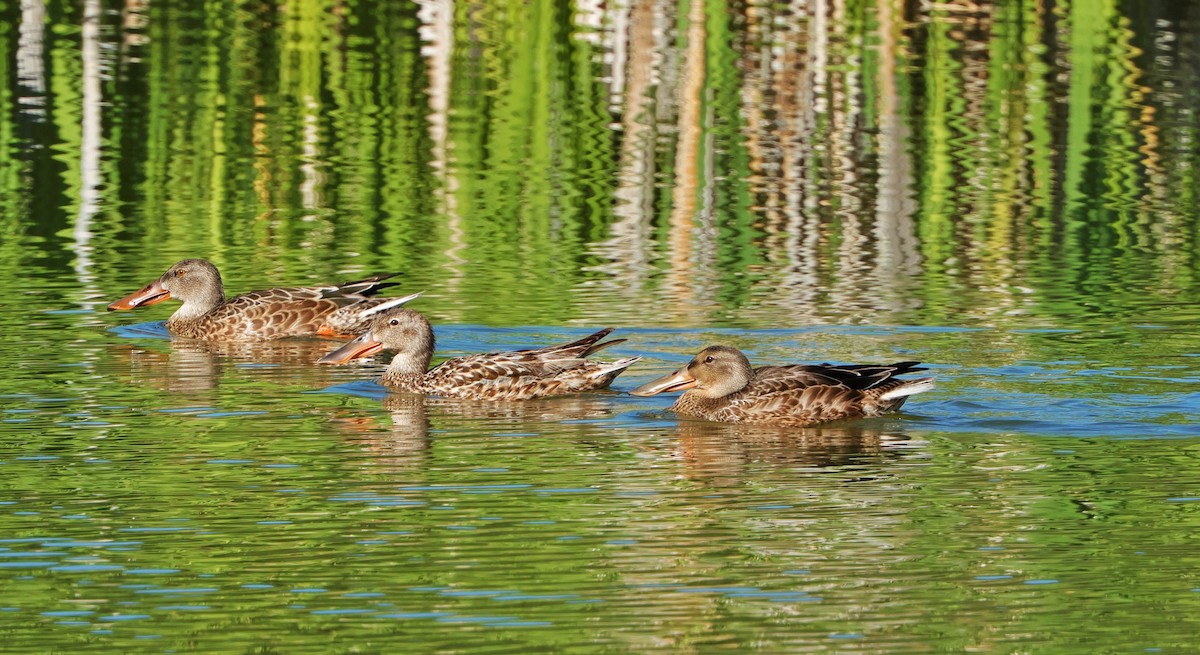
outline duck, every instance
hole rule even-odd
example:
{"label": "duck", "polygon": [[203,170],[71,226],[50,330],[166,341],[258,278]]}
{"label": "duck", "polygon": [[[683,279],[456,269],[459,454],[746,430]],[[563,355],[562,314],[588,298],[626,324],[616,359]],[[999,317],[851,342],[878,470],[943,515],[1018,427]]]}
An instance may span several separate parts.
{"label": "duck", "polygon": [[576,341],[535,349],[477,354],[449,359],[430,369],[429,365],[435,349],[435,339],[431,323],[421,313],[405,308],[391,308],[382,311],[366,310],[363,314],[376,314],[368,331],[318,360],[319,364],[337,364],[372,355],[386,349],[396,353],[378,382],[392,390],[462,399],[494,401],[527,400],[603,389],[641,357],[629,357],[610,362],[587,359],[599,350],[626,341],[622,339],[603,341],[615,328],[605,328]]}
{"label": "duck", "polygon": [[185,259],[173,265],[156,280],[143,288],[108,305],[107,310],[130,310],[174,299],[183,303],[166,322],[166,328],[173,336],[214,341],[262,341],[301,336],[354,337],[368,330],[369,321],[360,316],[363,310],[383,306],[394,307],[415,298],[419,293],[400,299],[371,297],[380,290],[396,284],[383,282],[399,273],[380,273],[364,279],[334,285],[276,288],[254,291],[226,299],[220,271],[213,263],[203,259]]}
{"label": "duck", "polygon": [[714,344],[702,350],[686,366],[634,389],[631,394],[637,396],[651,396],[662,393],[685,391],[671,407],[676,413],[713,421],[795,427],[806,427],[837,420],[877,416],[897,410],[910,396],[933,389],[934,378],[898,379],[898,375],[927,370],[913,360],[886,365],[792,365],[753,367],[746,355],[734,347]]}

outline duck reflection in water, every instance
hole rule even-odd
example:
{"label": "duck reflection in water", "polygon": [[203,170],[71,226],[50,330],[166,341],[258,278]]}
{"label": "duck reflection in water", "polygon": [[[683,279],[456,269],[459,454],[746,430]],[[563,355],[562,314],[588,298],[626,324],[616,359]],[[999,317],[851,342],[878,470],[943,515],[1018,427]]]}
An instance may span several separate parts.
{"label": "duck reflection in water", "polygon": [[404,471],[420,471],[427,458],[433,432],[469,439],[497,440],[511,438],[501,435],[517,432],[525,434],[552,435],[557,439],[607,442],[604,424],[598,421],[612,416],[614,395],[575,395],[518,402],[465,400],[412,393],[390,393],[381,400],[385,415],[381,425],[379,417],[343,408],[331,413],[333,422],[350,442],[358,445],[371,456],[371,464],[393,473]]}
{"label": "duck reflection in water", "polygon": [[226,375],[235,376],[240,380],[248,376],[269,376],[272,384],[294,384],[302,389],[326,386],[332,376],[328,372],[311,365],[312,361],[328,350],[330,342],[317,339],[282,340],[261,342],[222,342],[185,339],[158,339],[143,346],[119,342],[113,344],[110,350],[114,360],[127,362],[129,382],[177,393],[188,393],[216,389]]}
{"label": "duck reflection in water", "polygon": [[886,426],[858,425],[831,425],[783,429],[767,426],[722,423],[686,419],[680,421],[674,434],[671,456],[685,464],[688,478],[702,479],[712,486],[740,486],[748,479],[759,475],[748,470],[754,467],[783,467],[790,470],[819,469],[826,472],[841,468],[854,471],[855,478],[885,477],[885,471],[869,472],[882,464],[919,450],[925,443]]}

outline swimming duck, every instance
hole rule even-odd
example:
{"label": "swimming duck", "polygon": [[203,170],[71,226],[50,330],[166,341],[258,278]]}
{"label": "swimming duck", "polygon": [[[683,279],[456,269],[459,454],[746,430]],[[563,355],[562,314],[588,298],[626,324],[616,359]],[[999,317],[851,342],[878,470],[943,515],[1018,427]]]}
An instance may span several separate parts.
{"label": "swimming duck", "polygon": [[715,421],[803,427],[840,419],[876,416],[899,408],[910,395],[933,389],[933,377],[901,380],[894,376],[927,369],[916,367],[920,362],[900,362],[889,365],[795,365],[752,367],[747,357],[734,347],[716,345],[704,349],[683,368],[648,383],[632,391],[633,395],[646,396],[667,392],[687,390],[671,407],[678,413]]}
{"label": "swimming duck", "polygon": [[[398,391],[477,400],[524,400],[606,388],[622,371],[641,358],[632,357],[610,362],[589,361],[588,356],[603,348],[625,341],[620,339],[601,342],[613,329],[607,328],[571,343],[527,350],[470,355],[447,360],[432,369],[428,369],[435,347],[434,333],[428,320],[420,313],[402,307],[379,312],[368,331],[349,343],[321,358],[317,363],[340,363],[388,349],[397,352],[379,382]],[[369,309],[365,314],[377,314]]]}
{"label": "swimming duck", "polygon": [[371,298],[379,290],[395,284],[382,282],[398,274],[386,273],[339,285],[278,288],[253,291],[226,300],[220,272],[211,262],[201,259],[186,259],[175,264],[156,280],[142,289],[108,305],[108,310],[126,310],[154,304],[173,298],[184,303],[166,322],[167,331],[176,336],[209,340],[261,341],[294,336],[354,336],[365,331],[370,323],[360,315],[364,309],[386,305],[395,306],[416,297],[412,295],[397,303],[397,299]]}

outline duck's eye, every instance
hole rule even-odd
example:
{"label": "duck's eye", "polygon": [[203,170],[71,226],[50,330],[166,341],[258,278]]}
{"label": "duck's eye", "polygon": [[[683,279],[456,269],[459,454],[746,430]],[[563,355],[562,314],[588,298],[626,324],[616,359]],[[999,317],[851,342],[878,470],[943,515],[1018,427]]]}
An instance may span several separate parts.
{"label": "duck's eye", "polygon": [[710,355],[711,356],[706,356],[704,363],[711,363],[715,361],[714,357]]}
{"label": "duck's eye", "polygon": [[177,269],[175,273],[176,278],[177,277],[182,277],[185,275],[186,271],[185,269]]}
{"label": "duck's eye", "polygon": [[389,322],[389,324],[393,326],[397,326],[399,323],[398,319],[392,318]]}

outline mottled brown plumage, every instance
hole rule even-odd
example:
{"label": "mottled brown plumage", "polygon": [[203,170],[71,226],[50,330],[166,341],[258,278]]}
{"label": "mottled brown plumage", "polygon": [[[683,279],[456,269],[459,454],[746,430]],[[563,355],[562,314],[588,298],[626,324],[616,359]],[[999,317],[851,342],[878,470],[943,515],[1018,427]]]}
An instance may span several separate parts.
{"label": "mottled brown plumage", "polygon": [[808,426],[840,419],[876,416],[899,408],[909,396],[933,388],[933,378],[928,377],[910,380],[895,379],[896,375],[925,370],[917,367],[918,362],[901,362],[885,366],[865,365],[834,366],[829,364],[752,367],[743,352],[729,346],[712,346],[702,351],[685,367],[646,384],[631,392],[635,395],[648,396],[664,392],[687,390],[672,407],[676,412],[715,421],[790,426]]}
{"label": "mottled brown plumage", "polygon": [[175,264],[154,282],[140,290],[109,305],[108,310],[131,309],[173,299],[179,300],[184,304],[166,321],[167,331],[176,336],[209,340],[259,341],[288,337],[320,335],[329,336],[362,334],[369,327],[369,320],[361,315],[364,310],[389,304],[399,304],[396,299],[370,297],[383,288],[395,285],[382,282],[397,274],[388,273],[338,285],[282,288],[254,291],[226,300],[220,273],[214,265],[204,259],[186,259]]}
{"label": "mottled brown plumage", "polygon": [[375,318],[368,333],[321,358],[320,363],[340,363],[387,349],[397,352],[379,382],[395,390],[477,400],[525,400],[605,388],[625,369],[640,358],[634,357],[608,362],[589,360],[588,356],[603,348],[625,340],[621,339],[601,342],[613,329],[608,328],[571,343],[529,350],[471,355],[448,360],[428,370],[435,346],[434,334],[428,320],[417,312],[401,308],[387,310]]}

